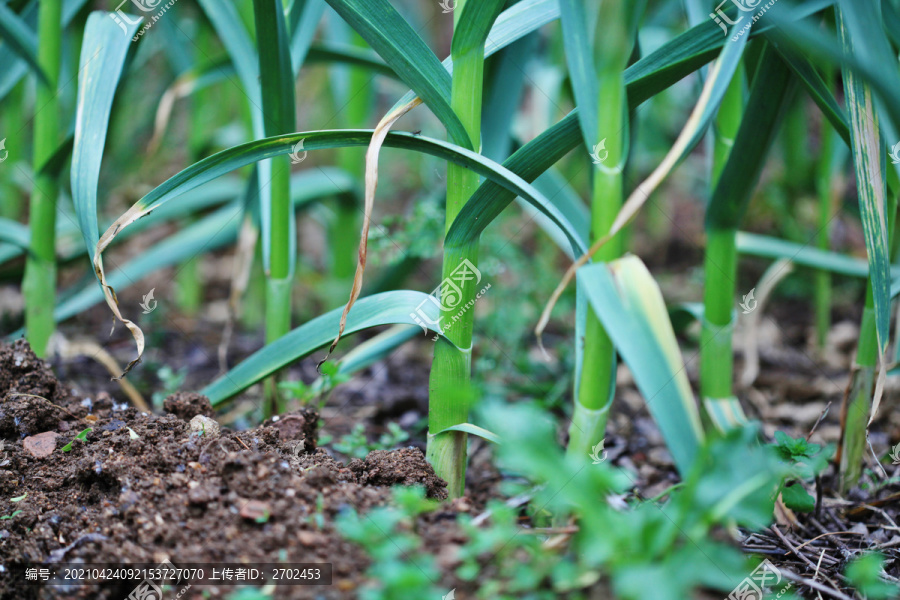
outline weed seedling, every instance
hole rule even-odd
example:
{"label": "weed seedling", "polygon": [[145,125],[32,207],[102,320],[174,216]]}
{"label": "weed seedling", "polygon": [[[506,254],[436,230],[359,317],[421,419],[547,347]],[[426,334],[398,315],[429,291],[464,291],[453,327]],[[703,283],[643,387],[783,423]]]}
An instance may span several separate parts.
{"label": "weed seedling", "polygon": [[337,520],[337,528],[344,537],[362,547],[373,560],[367,572],[371,578],[380,582],[378,586],[367,587],[360,596],[372,600],[390,600],[400,598],[437,598],[443,595],[437,591],[432,582],[440,580],[440,574],[431,556],[417,552],[422,544],[421,538],[411,530],[417,515],[431,509],[424,497],[424,489],[420,487],[410,488],[395,488],[394,493],[397,506],[379,507],[362,516],[353,511],[342,513]]}
{"label": "weed seedling", "polygon": [[376,450],[385,450],[397,447],[409,438],[409,434],[402,429],[397,423],[392,422],[387,425],[388,431],[382,434],[377,441],[369,443],[365,434],[365,428],[363,424],[357,423],[350,434],[345,435],[337,442],[333,444],[334,449],[348,457],[357,458],[363,458],[370,452]]}
{"label": "weed seedling", "polygon": [[897,586],[887,582],[882,577],[884,561],[884,556],[877,552],[865,554],[853,560],[846,568],[845,575],[856,590],[870,600],[885,600],[889,598],[896,598],[899,591]]}
{"label": "weed seedling", "polygon": [[80,432],[76,437],[62,448],[62,452],[68,452],[72,450],[74,442],[77,440],[82,442],[86,442],[87,436],[93,429],[89,427]]}
{"label": "weed seedling", "polygon": [[165,399],[170,395],[176,393],[184,383],[187,375],[187,367],[183,368],[176,371],[167,365],[163,365],[159,369],[156,374],[162,386],[162,390],[154,392],[152,396],[153,405],[158,408],[161,408]]}
{"label": "weed seedling", "polygon": [[795,439],[780,431],[776,431],[774,446],[776,453],[792,472],[791,476],[785,478],[780,487],[781,498],[787,507],[802,512],[811,512],[815,507],[815,499],[806,491],[801,482],[812,480],[824,469],[834,452],[834,448],[830,446],[822,449],[821,445],[812,443],[803,438]]}

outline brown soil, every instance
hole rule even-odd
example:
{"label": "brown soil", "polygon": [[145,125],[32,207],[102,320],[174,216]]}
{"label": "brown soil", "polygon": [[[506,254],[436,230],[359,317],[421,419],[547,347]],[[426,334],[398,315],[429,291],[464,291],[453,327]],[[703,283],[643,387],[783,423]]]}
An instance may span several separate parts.
{"label": "brown soil", "polygon": [[[307,410],[279,417],[251,430],[236,432],[223,427],[218,437],[193,433],[188,421],[196,415],[213,415],[207,399],[196,394],[176,394],[164,403],[168,414],[153,416],[113,402],[103,393],[96,399],[79,398],[57,382],[47,365],[34,356],[24,339],[0,348],[0,435],[4,443],[0,456],[0,504],[27,493],[27,498],[5,509],[23,511],[14,517],[0,522],[0,565],[52,562],[121,563],[158,563],[167,558],[179,563],[252,562],[332,562],[333,586],[277,588],[275,598],[350,598],[362,583],[367,560],[359,548],[343,540],[334,527],[334,516],[349,508],[363,512],[390,499],[388,486],[422,484],[432,498],[446,498],[446,484],[436,476],[418,448],[377,452],[344,466],[316,447],[316,413]],[[135,584],[77,589],[29,586],[0,572],[1,599],[88,598],[119,600],[127,595]],[[452,516],[466,504],[458,502],[419,519],[429,545],[459,537]],[[235,588],[207,588],[208,597],[196,586],[182,598],[222,597]],[[75,440],[77,434],[90,427],[85,441]],[[256,521],[260,514],[271,515],[262,524]]]}
{"label": "brown soil", "polygon": [[[347,508],[364,512],[391,500],[388,486],[422,484],[433,498],[446,498],[446,487],[424,460],[422,439],[414,431],[410,443],[420,446],[391,452],[377,451],[344,465],[317,446],[317,413],[303,409],[271,419],[253,429],[235,432],[223,426],[219,437],[192,435],[190,421],[197,416],[217,418],[206,397],[191,393],[175,393],[164,402],[165,415],[148,415],[114,401],[105,391],[82,397],[59,383],[45,363],[35,358],[24,341],[0,346],[0,500],[0,516],[23,512],[0,522],[0,566],[27,562],[158,563],[167,558],[178,564],[224,562],[332,562],[334,586],[276,588],[275,598],[357,598],[369,561],[360,548],[344,540],[335,529],[335,517]],[[807,488],[819,502],[811,515],[780,515],[775,527],[744,536],[740,543],[746,552],[765,556],[781,569],[827,584],[829,589],[852,594],[840,577],[848,561],[864,549],[880,549],[888,557],[887,572],[898,576],[900,466],[887,466],[888,477],[868,472],[865,487],[842,500],[835,491],[833,466],[821,476],[821,489]],[[813,433],[815,443],[836,443],[839,433],[837,418],[855,345],[857,316],[834,325],[827,350],[821,355],[808,346],[808,321],[793,310],[777,319],[764,319],[759,327],[761,371],[754,385],[737,390],[750,414],[763,422],[768,439],[777,428],[797,437]],[[328,434],[337,437],[361,421],[372,438],[391,420],[412,431],[427,411],[427,388],[419,350],[407,347],[335,390],[322,410]],[[652,498],[679,481],[666,446],[626,368],[620,368],[607,445],[609,463],[633,473],[633,497]],[[455,552],[467,541],[455,521],[459,512],[481,513],[489,499],[502,498],[500,483],[511,475],[498,472],[488,444],[473,439],[467,476],[467,497],[419,517],[414,527],[425,545],[420,552],[433,555],[442,573],[441,587],[465,598],[474,585],[454,578]],[[0,571],[0,599],[91,598],[121,600],[135,587],[132,583],[105,589],[26,586]],[[872,441],[880,451],[900,439],[900,418],[895,400],[900,384],[889,378],[888,391]],[[97,390],[109,378],[79,365],[61,363],[67,382],[92,382],[83,388]],[[224,598],[236,588],[195,588],[181,599]],[[294,376],[314,373],[316,358],[296,364]],[[743,346],[738,331],[736,374],[743,370]],[[816,598],[816,591],[800,584],[794,589],[803,597]],[[688,375],[696,383],[697,361],[687,360]],[[87,427],[93,428],[84,443],[72,440]],[[19,504],[8,501],[28,493]]]}

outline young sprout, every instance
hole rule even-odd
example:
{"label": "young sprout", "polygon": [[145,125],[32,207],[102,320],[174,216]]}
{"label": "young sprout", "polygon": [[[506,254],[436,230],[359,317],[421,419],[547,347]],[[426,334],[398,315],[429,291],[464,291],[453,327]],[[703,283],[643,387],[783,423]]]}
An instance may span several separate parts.
{"label": "young sprout", "polygon": [[93,428],[89,427],[82,431],[71,441],[62,448],[62,452],[68,452],[72,450],[74,442],[77,440],[83,442],[85,442],[87,438],[87,435],[91,432]]}

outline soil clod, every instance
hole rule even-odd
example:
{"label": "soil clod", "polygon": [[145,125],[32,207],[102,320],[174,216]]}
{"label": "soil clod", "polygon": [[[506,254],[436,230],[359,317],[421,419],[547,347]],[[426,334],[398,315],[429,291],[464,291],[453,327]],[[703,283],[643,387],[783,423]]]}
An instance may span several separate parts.
{"label": "soil clod", "polygon": [[192,392],[179,392],[169,396],[165,399],[163,407],[165,412],[175,415],[185,421],[189,421],[197,415],[212,418],[216,414],[209,400],[206,396]]}
{"label": "soil clod", "polygon": [[363,460],[355,459],[348,465],[349,469],[357,474],[360,482],[365,484],[386,486],[401,485],[407,486],[424,484],[428,498],[441,499],[447,499],[446,482],[436,476],[432,467],[427,462],[423,453],[419,449],[411,447],[393,451],[373,451]]}

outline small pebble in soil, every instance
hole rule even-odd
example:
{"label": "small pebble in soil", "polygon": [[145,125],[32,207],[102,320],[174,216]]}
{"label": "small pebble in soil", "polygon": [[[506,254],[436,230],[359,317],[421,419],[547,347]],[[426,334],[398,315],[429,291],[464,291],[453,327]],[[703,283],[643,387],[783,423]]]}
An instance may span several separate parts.
{"label": "small pebble in soil", "polygon": [[246,519],[252,520],[258,523],[262,523],[267,522],[271,514],[271,509],[268,503],[257,500],[250,500],[243,505],[240,509],[240,516]]}
{"label": "small pebble in soil", "polygon": [[24,449],[35,458],[43,458],[52,454],[56,447],[56,440],[57,436],[56,432],[45,432],[32,436],[26,437],[23,441]]}
{"label": "small pebble in soil", "polygon": [[209,438],[215,438],[219,436],[220,432],[220,426],[216,421],[203,415],[195,415],[190,421],[190,426],[192,433],[199,434]]}

